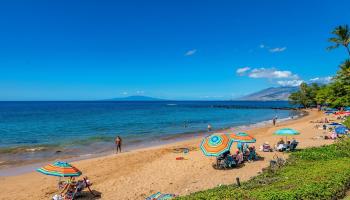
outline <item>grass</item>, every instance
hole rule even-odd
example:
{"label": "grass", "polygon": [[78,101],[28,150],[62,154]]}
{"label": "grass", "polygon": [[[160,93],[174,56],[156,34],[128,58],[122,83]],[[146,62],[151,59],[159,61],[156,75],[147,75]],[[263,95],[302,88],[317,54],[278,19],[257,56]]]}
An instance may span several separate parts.
{"label": "grass", "polygon": [[194,193],[187,196],[177,198],[177,200],[184,200],[195,199],[202,200],[206,199],[215,200],[247,199],[258,200],[276,200],[281,199],[285,200],[304,199],[313,199],[317,200],[328,199],[337,199],[343,197],[350,184],[350,139],[346,139],[331,145],[327,146],[305,149],[291,154],[287,165],[275,171],[267,170],[258,176],[244,183],[240,187],[233,185],[222,186],[204,191]]}

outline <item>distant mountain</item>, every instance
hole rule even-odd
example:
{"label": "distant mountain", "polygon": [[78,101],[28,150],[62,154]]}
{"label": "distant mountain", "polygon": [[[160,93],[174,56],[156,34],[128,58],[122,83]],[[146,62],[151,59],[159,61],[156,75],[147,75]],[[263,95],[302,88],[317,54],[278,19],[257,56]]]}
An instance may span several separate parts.
{"label": "distant mountain", "polygon": [[127,96],[129,97],[115,98],[103,100],[106,101],[165,101],[165,100],[157,98],[145,96]]}
{"label": "distant mountain", "polygon": [[240,98],[237,100],[242,100],[261,101],[272,101],[283,100],[287,100],[291,93],[298,91],[298,87],[271,87],[266,89],[265,89],[248,95]]}

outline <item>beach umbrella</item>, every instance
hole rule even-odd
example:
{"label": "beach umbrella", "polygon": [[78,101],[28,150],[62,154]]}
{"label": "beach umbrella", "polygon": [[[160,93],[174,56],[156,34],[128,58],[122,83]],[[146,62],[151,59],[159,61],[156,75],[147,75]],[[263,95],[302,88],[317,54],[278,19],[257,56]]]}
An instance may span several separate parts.
{"label": "beach umbrella", "polygon": [[345,107],[344,111],[345,110],[346,111],[350,111],[350,107]]}
{"label": "beach umbrella", "polygon": [[203,153],[207,156],[218,156],[227,151],[229,151],[233,142],[229,137],[228,135],[224,134],[213,134],[203,139],[201,143],[200,147]]}
{"label": "beach umbrella", "polygon": [[339,126],[335,128],[335,132],[338,134],[346,134],[348,130],[345,126]]}
{"label": "beach umbrella", "polygon": [[232,141],[236,142],[245,143],[255,143],[256,141],[256,139],[255,138],[251,136],[246,133],[242,132],[238,132],[240,133],[233,133],[229,134],[229,138],[230,137]]}
{"label": "beach umbrella", "polygon": [[281,129],[280,129],[274,132],[274,135],[285,136],[286,136],[286,142],[287,140],[287,136],[298,135],[301,133],[293,129],[289,128],[283,128]]}
{"label": "beach umbrella", "polygon": [[343,124],[338,123],[334,122],[327,125],[332,126],[339,126]]}
{"label": "beach umbrella", "polygon": [[56,161],[56,162],[47,165],[36,170],[37,171],[46,175],[56,176],[61,177],[76,177],[81,175],[82,173],[80,170],[70,164],[69,163],[60,161]]}

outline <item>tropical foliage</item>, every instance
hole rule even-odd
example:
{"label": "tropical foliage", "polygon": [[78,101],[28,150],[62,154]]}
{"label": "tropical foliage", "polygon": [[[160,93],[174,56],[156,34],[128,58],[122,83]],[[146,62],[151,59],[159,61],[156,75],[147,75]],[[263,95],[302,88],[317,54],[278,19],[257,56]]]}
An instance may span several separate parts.
{"label": "tropical foliage", "polygon": [[[296,92],[291,94],[289,98],[291,103],[307,107],[318,105],[328,105],[332,107],[339,107],[350,106],[350,59],[347,59],[341,64],[339,69],[336,74],[333,78],[331,83],[327,85],[321,86],[317,86],[316,84],[308,85],[305,83],[300,84],[300,90]],[[350,41],[350,31],[347,25],[336,27],[332,33],[336,37],[329,38],[329,41],[334,43],[334,45],[329,47],[327,49],[333,49],[338,47],[341,45],[345,47],[350,57],[349,43]]]}
{"label": "tropical foliage", "polygon": [[334,45],[327,48],[327,49],[331,50],[332,49],[337,48],[341,45],[345,47],[346,48],[349,55],[350,55],[349,42],[350,44],[350,32],[347,24],[343,26],[339,26],[335,28],[332,32],[332,35],[333,33],[334,37],[328,39],[330,43],[331,42],[335,44]]}

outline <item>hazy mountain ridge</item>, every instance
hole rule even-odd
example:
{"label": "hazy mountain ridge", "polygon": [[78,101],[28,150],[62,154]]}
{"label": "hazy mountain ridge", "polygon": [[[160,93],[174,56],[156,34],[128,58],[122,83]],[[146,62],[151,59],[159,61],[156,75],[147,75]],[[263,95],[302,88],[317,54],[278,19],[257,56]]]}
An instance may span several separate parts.
{"label": "hazy mountain ridge", "polygon": [[287,100],[291,93],[296,92],[298,89],[298,87],[271,87],[266,89],[253,93],[240,98],[237,100],[241,100],[260,101],[272,101],[283,100]]}
{"label": "hazy mountain ridge", "polygon": [[107,99],[103,101],[165,101],[167,100],[152,97],[146,96],[140,96],[136,95],[134,96],[123,97],[117,98]]}

